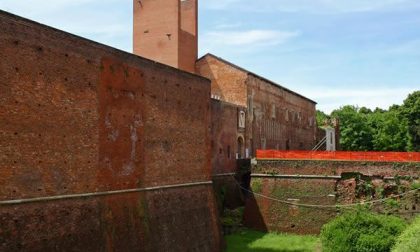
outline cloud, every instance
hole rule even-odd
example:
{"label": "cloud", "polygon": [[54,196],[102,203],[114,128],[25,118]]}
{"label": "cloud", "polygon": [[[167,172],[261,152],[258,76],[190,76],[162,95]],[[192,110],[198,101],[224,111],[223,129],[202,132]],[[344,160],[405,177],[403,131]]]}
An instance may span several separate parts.
{"label": "cloud", "polygon": [[299,35],[299,32],[295,31],[290,32],[288,31],[264,30],[232,31],[212,31],[204,34],[206,40],[210,41],[214,44],[222,44],[230,46],[242,46],[246,45],[248,46],[275,45],[287,42],[289,40]]}
{"label": "cloud", "polygon": [[415,0],[262,0],[258,1],[252,0],[209,0],[202,3],[203,7],[208,9],[227,10],[235,10],[260,12],[261,11],[305,12],[318,13],[327,13],[360,12],[379,11],[405,9],[411,9],[414,7],[420,7],[419,1]]}
{"label": "cloud", "polygon": [[223,22],[221,22],[214,27],[214,28],[218,30],[231,29],[239,28],[239,27],[243,26],[243,24],[239,22],[233,23],[231,23],[227,20],[223,20]]}
{"label": "cloud", "polygon": [[238,31],[227,29],[229,30],[216,30],[218,29],[204,33],[200,38],[200,53],[211,52],[223,55],[228,51],[232,53],[236,52],[240,54],[248,54],[252,52],[259,51],[277,45],[286,43],[294,38],[298,37],[301,32],[297,31],[259,30],[260,29]]}

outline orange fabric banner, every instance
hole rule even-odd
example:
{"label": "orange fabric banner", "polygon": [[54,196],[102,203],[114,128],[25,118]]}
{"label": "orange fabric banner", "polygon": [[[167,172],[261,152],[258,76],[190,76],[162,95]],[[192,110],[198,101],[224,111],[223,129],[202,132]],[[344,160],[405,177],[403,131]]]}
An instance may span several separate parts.
{"label": "orange fabric banner", "polygon": [[368,161],[391,162],[420,162],[420,152],[352,152],[338,151],[334,152],[324,151],[291,151],[269,150],[257,150],[256,155],[258,159],[281,160],[321,160],[356,161]]}

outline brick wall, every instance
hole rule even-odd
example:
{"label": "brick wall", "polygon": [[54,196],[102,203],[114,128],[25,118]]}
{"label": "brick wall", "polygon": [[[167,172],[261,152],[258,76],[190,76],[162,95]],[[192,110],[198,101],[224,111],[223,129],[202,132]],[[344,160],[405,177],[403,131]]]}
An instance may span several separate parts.
{"label": "brick wall", "polygon": [[[405,192],[410,191],[413,183],[419,183],[420,163],[394,163],[333,161],[263,161],[259,160],[257,165],[252,167],[251,190],[256,193],[292,203],[319,205],[351,204],[363,201],[382,199]],[[318,234],[322,226],[337,215],[340,211],[334,207],[328,208],[301,207],[289,205],[259,196],[250,196],[246,199],[245,216],[245,224],[249,227],[265,231],[289,232],[303,234]],[[417,215],[420,208],[420,192],[409,194],[405,197],[395,198],[398,203],[391,207],[387,204],[375,204],[372,208],[375,212],[392,213],[408,219]]]}
{"label": "brick wall", "polygon": [[197,73],[211,80],[212,84],[211,93],[223,101],[234,104],[238,106],[246,108],[246,128],[242,133],[244,140],[245,149],[248,149],[250,156],[255,156],[255,149],[279,149],[310,150],[316,145],[316,128],[315,107],[316,103],[300,95],[278,85],[274,83],[211,54],[207,54],[196,62]]}
{"label": "brick wall", "polygon": [[315,118],[315,103],[308,100],[272,84],[265,80],[250,74],[247,80],[248,94],[248,108],[253,107],[248,112],[248,123],[250,132],[249,135],[252,135],[252,149],[278,149],[282,150],[287,149],[295,150],[312,149],[315,144],[316,125]]}
{"label": "brick wall", "polygon": [[198,5],[197,0],[186,0],[182,1],[174,0],[141,0],[143,1],[133,0],[134,18],[134,25],[133,44],[135,54],[190,72],[195,72],[195,61],[197,60],[198,48],[197,25],[198,27]]}
{"label": "brick wall", "polygon": [[163,63],[174,67],[178,67],[179,58],[180,36],[180,5],[179,1],[153,0],[143,0],[140,2],[136,0],[133,0],[133,52],[137,55]]}
{"label": "brick wall", "polygon": [[237,145],[238,131],[238,106],[221,101],[212,99],[211,104],[211,119],[212,123],[211,128],[211,138],[212,160],[212,173],[215,174],[229,173],[236,172],[237,165],[236,164],[236,155],[238,147]]}
{"label": "brick wall", "polygon": [[196,72],[200,75],[205,77],[211,80],[211,89],[212,95],[220,96],[220,99],[226,102],[238,105],[238,106],[247,107],[247,92],[246,83],[247,73],[239,70],[235,67],[224,62],[215,57],[211,56],[206,56],[199,60],[196,64]]}
{"label": "brick wall", "polygon": [[[244,221],[246,226],[259,230],[303,234],[318,234],[322,225],[326,223],[337,215],[336,209],[319,209],[300,207],[289,205],[253,195],[249,195],[246,201],[246,205],[244,215]],[[260,178],[252,177],[251,182],[251,191],[292,203],[299,203],[321,205],[332,205],[336,203],[334,197],[327,196],[333,194],[335,190],[336,181],[332,180],[318,179],[286,179]]]}
{"label": "brick wall", "polygon": [[180,31],[179,62],[179,68],[191,72],[195,72],[195,64],[198,57],[198,0],[185,0],[180,2],[180,12],[181,22]]}
{"label": "brick wall", "polygon": [[236,156],[238,149],[237,143],[238,133],[238,112],[239,106],[218,100],[211,99],[211,144],[213,185],[219,208],[219,212],[223,213],[224,208],[228,208],[233,209],[244,204],[242,193],[234,176],[229,174],[238,172],[238,168]]}
{"label": "brick wall", "polygon": [[253,167],[253,172],[258,173],[267,173],[274,172],[282,174],[305,175],[321,175],[332,176],[337,175],[339,176],[345,173],[355,173],[355,172],[363,174],[367,176],[380,176],[384,177],[399,176],[418,176],[420,171],[420,164],[418,163],[379,162],[349,161],[344,161],[300,160],[293,161],[285,160],[281,160],[277,161],[259,161],[257,166]]}
{"label": "brick wall", "polygon": [[[210,181],[210,83],[205,79],[117,50],[5,13],[0,11],[0,103],[0,200],[7,200],[119,190],[206,181]],[[216,205],[211,185],[200,185],[190,187],[94,197],[0,206],[0,250],[18,251],[23,250],[43,251],[50,250],[95,251],[219,251],[220,241]]]}

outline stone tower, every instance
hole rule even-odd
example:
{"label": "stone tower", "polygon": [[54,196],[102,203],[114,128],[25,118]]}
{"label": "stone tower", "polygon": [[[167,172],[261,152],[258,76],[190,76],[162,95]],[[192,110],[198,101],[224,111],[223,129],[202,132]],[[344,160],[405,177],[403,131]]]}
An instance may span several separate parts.
{"label": "stone tower", "polygon": [[195,72],[195,63],[197,59],[198,49],[198,38],[197,34],[198,26],[198,0],[133,0],[134,4],[134,21],[133,48],[134,54],[190,72]]}

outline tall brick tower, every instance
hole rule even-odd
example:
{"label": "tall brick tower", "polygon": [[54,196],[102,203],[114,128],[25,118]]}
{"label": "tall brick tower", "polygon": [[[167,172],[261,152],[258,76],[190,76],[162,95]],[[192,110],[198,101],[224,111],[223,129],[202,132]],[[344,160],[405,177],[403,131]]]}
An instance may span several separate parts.
{"label": "tall brick tower", "polygon": [[134,26],[133,47],[134,54],[190,72],[195,72],[195,62],[197,58],[198,50],[198,39],[197,35],[198,25],[198,0],[133,0],[134,4]]}

